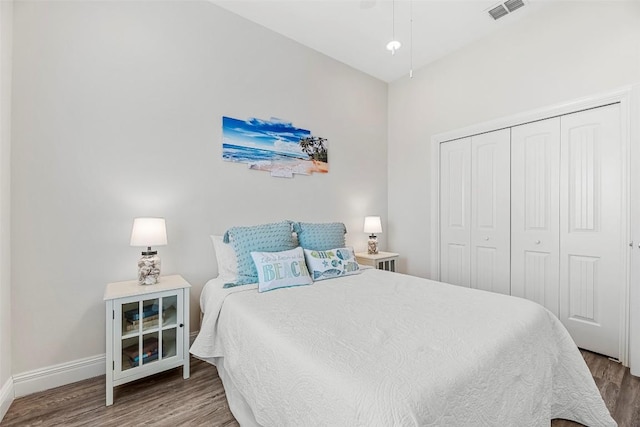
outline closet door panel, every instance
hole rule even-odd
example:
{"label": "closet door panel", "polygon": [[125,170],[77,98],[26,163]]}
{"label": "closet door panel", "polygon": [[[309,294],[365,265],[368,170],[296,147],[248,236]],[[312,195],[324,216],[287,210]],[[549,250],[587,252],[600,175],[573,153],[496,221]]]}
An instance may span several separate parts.
{"label": "closet door panel", "polygon": [[553,118],[512,128],[511,148],[511,290],[513,295],[525,298],[539,303],[551,311],[557,316],[559,312],[559,181],[560,159],[560,118]]}
{"label": "closet door panel", "polygon": [[470,199],[471,137],[442,143],[440,153],[440,272],[440,281],[448,283],[469,287],[470,283],[470,227],[471,219]]}
{"label": "closet door panel", "polygon": [[562,135],[561,146],[561,214],[560,231],[561,241],[560,276],[560,319],[566,326],[578,346],[603,354],[618,358],[621,298],[625,281],[623,251],[624,234],[622,210],[624,206],[623,149],[620,128],[620,109],[618,104],[603,107],[563,116],[561,120]]}
{"label": "closet door panel", "polygon": [[506,294],[510,294],[510,132],[509,128],[475,136],[471,137],[471,287]]}

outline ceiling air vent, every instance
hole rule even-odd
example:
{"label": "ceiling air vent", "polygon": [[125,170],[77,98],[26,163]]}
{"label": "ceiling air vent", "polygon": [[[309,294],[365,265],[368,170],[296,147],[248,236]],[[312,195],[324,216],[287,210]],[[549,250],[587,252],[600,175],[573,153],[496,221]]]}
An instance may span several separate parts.
{"label": "ceiling air vent", "polygon": [[489,15],[495,20],[507,15],[507,14],[511,13],[525,5],[524,0],[508,0],[505,2],[497,5],[488,10]]}
{"label": "ceiling air vent", "polygon": [[508,14],[508,12],[506,8],[501,4],[489,10],[488,13],[492,16],[494,20],[496,20]]}
{"label": "ceiling air vent", "polygon": [[521,0],[509,0],[504,3],[504,6],[509,10],[507,11],[512,12],[521,7],[524,6],[524,2]]}

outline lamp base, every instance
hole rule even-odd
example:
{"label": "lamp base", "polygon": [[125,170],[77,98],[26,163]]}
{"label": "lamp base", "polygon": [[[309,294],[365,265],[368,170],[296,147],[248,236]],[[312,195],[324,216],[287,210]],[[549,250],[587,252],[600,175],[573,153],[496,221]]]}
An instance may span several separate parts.
{"label": "lamp base", "polygon": [[368,246],[368,254],[378,254],[378,243],[377,238],[375,235],[371,235],[370,237],[369,235]]}
{"label": "lamp base", "polygon": [[155,253],[148,255],[143,252],[143,256],[139,259],[138,264],[138,283],[141,285],[152,285],[157,283],[160,275],[161,265],[161,261],[159,256]]}

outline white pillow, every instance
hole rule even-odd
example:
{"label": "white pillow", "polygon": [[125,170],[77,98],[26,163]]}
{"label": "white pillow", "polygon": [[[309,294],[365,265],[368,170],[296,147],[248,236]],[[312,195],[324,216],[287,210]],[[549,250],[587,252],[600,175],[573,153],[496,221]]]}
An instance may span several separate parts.
{"label": "white pillow", "polygon": [[291,250],[276,252],[250,252],[252,257],[257,271],[259,280],[258,287],[258,292],[263,292],[280,288],[313,284],[306,265],[303,251],[301,247],[296,248]]}
{"label": "white pillow", "polygon": [[222,236],[216,236],[212,235],[211,237],[213,244],[218,267],[218,277],[223,279],[227,282],[236,282],[238,275],[238,264],[235,251],[232,245],[224,243]]}
{"label": "white pillow", "polygon": [[304,249],[305,256],[307,265],[314,281],[355,274],[359,273],[359,266],[356,261],[353,248],[349,247],[345,247],[321,251]]}

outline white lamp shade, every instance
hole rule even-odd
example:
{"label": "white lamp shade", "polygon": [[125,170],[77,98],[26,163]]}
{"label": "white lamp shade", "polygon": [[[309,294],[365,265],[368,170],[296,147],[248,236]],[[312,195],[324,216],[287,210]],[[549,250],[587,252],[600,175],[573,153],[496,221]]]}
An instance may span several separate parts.
{"label": "white lamp shade", "polygon": [[133,246],[142,246],[147,247],[165,245],[167,244],[167,239],[165,219],[163,218],[135,218],[134,220],[130,245]]}
{"label": "white lamp shade", "polygon": [[381,220],[379,216],[366,216],[364,222],[364,226],[363,231],[366,233],[381,233],[382,231]]}

